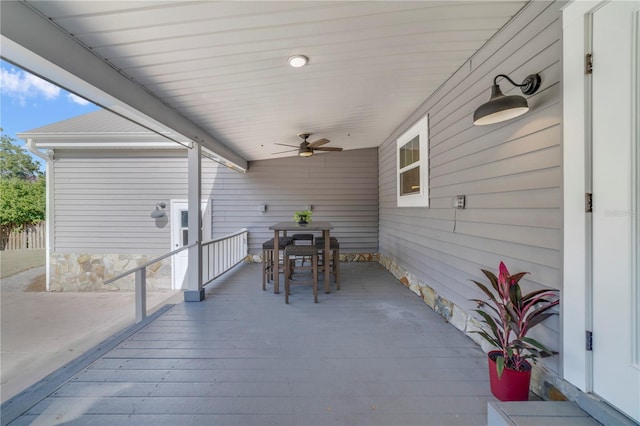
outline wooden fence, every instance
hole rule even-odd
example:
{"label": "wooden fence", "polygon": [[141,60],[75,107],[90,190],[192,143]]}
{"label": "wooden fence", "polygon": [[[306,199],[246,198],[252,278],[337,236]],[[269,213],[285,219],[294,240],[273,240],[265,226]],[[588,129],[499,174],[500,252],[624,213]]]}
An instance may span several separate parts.
{"label": "wooden fence", "polygon": [[36,224],[27,226],[20,230],[15,230],[11,231],[10,228],[0,225],[0,250],[11,250],[34,249],[45,249],[45,222],[41,222]]}

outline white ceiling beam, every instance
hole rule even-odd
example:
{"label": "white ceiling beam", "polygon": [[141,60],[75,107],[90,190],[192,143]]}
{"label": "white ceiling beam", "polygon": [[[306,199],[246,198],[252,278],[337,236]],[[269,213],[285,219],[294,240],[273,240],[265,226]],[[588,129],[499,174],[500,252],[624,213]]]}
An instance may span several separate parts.
{"label": "white ceiling beam", "polygon": [[162,133],[168,130],[180,136],[173,139],[180,142],[194,141],[223,159],[222,164],[229,162],[237,169],[247,170],[247,161],[198,126],[163,103],[138,84],[123,75],[78,43],[48,20],[33,10],[25,3],[16,1],[1,1],[0,6],[0,33],[2,37],[0,45],[0,55],[5,59],[74,93],[156,132]]}

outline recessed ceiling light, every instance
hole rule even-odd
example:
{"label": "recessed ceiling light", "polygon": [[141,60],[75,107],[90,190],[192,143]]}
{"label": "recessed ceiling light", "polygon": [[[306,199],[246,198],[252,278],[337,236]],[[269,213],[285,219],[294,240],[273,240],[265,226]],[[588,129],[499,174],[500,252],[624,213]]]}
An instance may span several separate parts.
{"label": "recessed ceiling light", "polygon": [[296,55],[292,56],[288,59],[289,65],[296,68],[305,66],[307,64],[308,60],[307,56],[301,55]]}

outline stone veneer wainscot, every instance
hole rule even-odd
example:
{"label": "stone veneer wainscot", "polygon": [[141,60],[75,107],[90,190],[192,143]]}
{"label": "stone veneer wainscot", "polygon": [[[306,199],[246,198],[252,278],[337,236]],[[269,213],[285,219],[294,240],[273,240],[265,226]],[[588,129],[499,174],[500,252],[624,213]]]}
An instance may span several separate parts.
{"label": "stone veneer wainscot", "polygon": [[[95,254],[73,253],[54,253],[50,254],[50,276],[49,291],[115,291],[122,290],[133,291],[135,274],[131,274],[105,286],[104,281],[147,262],[156,256],[137,254]],[[148,289],[171,289],[171,259],[168,258],[150,265],[146,269],[147,273],[146,280]]]}

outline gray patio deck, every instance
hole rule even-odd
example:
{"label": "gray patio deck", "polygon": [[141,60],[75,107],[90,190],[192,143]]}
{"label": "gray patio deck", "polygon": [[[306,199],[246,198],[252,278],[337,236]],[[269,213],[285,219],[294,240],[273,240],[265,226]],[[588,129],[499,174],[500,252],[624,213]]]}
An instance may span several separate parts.
{"label": "gray patio deck", "polygon": [[121,425],[480,425],[487,422],[487,401],[495,401],[489,390],[485,356],[476,344],[432,311],[380,265],[375,263],[342,263],[342,289],[328,294],[320,293],[318,304],[314,304],[310,287],[294,287],[290,305],[284,305],[284,295],[261,290],[260,264],[241,265],[206,288],[206,299],[199,303],[182,303],[171,307],[85,362],[60,383],[48,382],[51,391],[27,391],[14,402],[13,410],[33,396],[37,399],[25,407],[27,411],[8,424]]}

